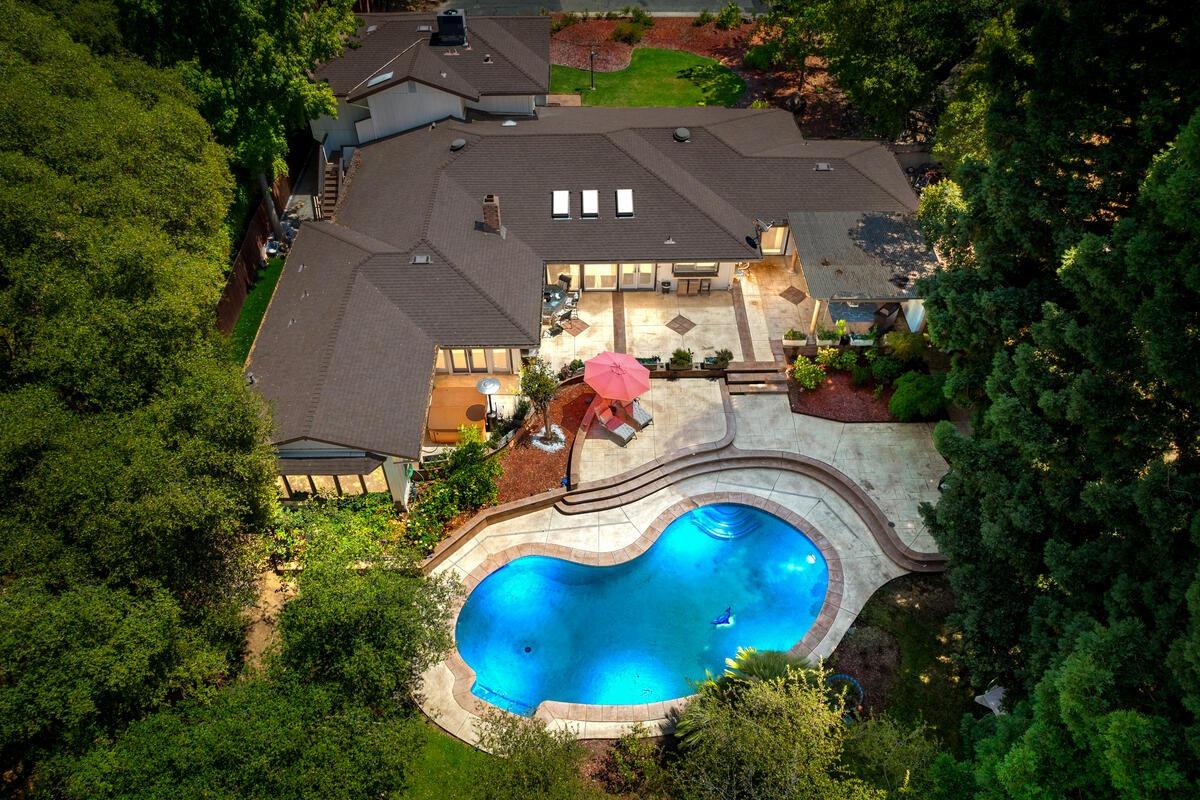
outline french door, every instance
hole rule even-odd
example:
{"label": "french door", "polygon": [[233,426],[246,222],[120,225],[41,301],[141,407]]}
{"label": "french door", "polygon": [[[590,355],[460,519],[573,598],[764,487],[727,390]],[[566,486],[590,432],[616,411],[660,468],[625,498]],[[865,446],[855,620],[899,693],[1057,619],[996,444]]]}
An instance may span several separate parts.
{"label": "french door", "polygon": [[634,290],[648,290],[654,288],[655,270],[653,263],[621,263],[620,268],[620,289],[625,291]]}

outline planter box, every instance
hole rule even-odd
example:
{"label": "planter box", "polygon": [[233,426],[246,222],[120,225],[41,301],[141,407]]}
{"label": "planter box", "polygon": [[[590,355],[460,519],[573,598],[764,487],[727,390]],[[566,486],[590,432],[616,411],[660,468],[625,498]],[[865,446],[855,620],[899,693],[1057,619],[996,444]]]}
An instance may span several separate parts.
{"label": "planter box", "polygon": [[807,345],[807,339],[792,339],[784,338],[782,341],[784,347],[801,347]]}
{"label": "planter box", "polygon": [[817,347],[830,347],[836,344],[836,340],[825,340],[818,338],[814,340]]}
{"label": "planter box", "polygon": [[869,347],[874,345],[875,341],[874,337],[856,337],[852,335],[851,338],[850,345],[856,347]]}

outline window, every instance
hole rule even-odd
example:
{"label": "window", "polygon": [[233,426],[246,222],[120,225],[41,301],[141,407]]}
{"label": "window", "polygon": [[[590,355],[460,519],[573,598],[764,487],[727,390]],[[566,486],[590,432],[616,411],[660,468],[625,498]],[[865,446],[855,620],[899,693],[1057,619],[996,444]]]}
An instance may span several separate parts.
{"label": "window", "polygon": [[552,218],[558,220],[565,220],[570,218],[570,213],[569,192],[565,190],[556,190],[552,192]]}
{"label": "window", "polygon": [[546,285],[558,283],[561,276],[566,275],[570,282],[570,289],[575,290],[581,288],[581,265],[577,264],[555,264],[551,263],[546,265],[546,272],[545,281]]}
{"label": "window", "polygon": [[435,371],[440,372],[447,372],[448,370],[446,350],[438,349],[435,361]]}
{"label": "window", "polygon": [[465,373],[470,371],[467,354],[467,351],[462,349],[453,349],[448,352],[450,352],[451,368],[454,373]]}
{"label": "window", "polygon": [[582,200],[581,218],[598,218],[598,190],[583,190],[581,194]]}
{"label": "window", "polygon": [[611,291],[616,289],[617,283],[617,264],[611,263],[607,264],[584,264],[583,289],[588,290],[604,290]]}
{"label": "window", "polygon": [[716,276],[718,273],[718,266],[717,262],[677,262],[673,264],[673,275],[678,276]]}
{"label": "window", "polygon": [[389,71],[375,76],[369,79],[367,83],[367,87],[373,87],[389,80],[393,77],[393,72]]}
{"label": "window", "polygon": [[468,351],[470,363],[470,368],[471,372],[488,372],[487,364],[486,350],[482,349],[472,349]]}
{"label": "window", "polygon": [[620,218],[629,218],[634,216],[633,193],[632,189],[620,189],[616,191],[616,216]]}
{"label": "window", "polygon": [[512,373],[510,354],[509,350],[505,349],[494,349],[491,351],[492,361],[492,371],[498,373]]}

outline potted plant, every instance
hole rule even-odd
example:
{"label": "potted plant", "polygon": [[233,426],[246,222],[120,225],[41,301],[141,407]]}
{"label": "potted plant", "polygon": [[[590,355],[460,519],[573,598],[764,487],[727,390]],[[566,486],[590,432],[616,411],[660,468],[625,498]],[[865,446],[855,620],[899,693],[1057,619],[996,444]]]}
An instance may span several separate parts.
{"label": "potted plant", "polygon": [[847,322],[843,319],[838,319],[835,324],[835,329],[837,340],[840,346],[844,347],[850,345],[850,337],[847,331]]}
{"label": "potted plant", "polygon": [[876,330],[873,325],[866,333],[850,333],[850,343],[852,346],[865,347],[874,345],[876,338]]}
{"label": "potted plant", "polygon": [[693,351],[685,348],[679,348],[673,352],[668,365],[671,370],[676,370],[680,371],[690,369],[693,362]]}
{"label": "potted plant", "polygon": [[725,370],[732,360],[732,353],[729,349],[723,348],[716,351],[714,355],[705,357],[703,364],[704,369]]}
{"label": "potted plant", "polygon": [[838,334],[835,329],[818,329],[816,336],[816,340],[815,344],[818,346],[832,346],[837,342]]}
{"label": "potted plant", "polygon": [[797,347],[807,344],[807,336],[801,332],[794,329],[790,329],[784,333],[783,344],[786,347],[790,346]]}

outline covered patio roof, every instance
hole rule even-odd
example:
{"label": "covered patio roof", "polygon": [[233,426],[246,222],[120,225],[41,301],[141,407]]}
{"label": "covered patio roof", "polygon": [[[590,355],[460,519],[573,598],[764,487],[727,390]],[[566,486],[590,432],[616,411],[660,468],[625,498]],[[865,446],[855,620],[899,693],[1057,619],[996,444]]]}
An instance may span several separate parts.
{"label": "covered patio roof", "polygon": [[909,215],[869,212],[791,212],[788,216],[791,235],[811,295],[820,300],[899,300],[916,298],[915,284],[920,278],[932,273],[937,267],[937,259],[928,249],[913,217]]}

